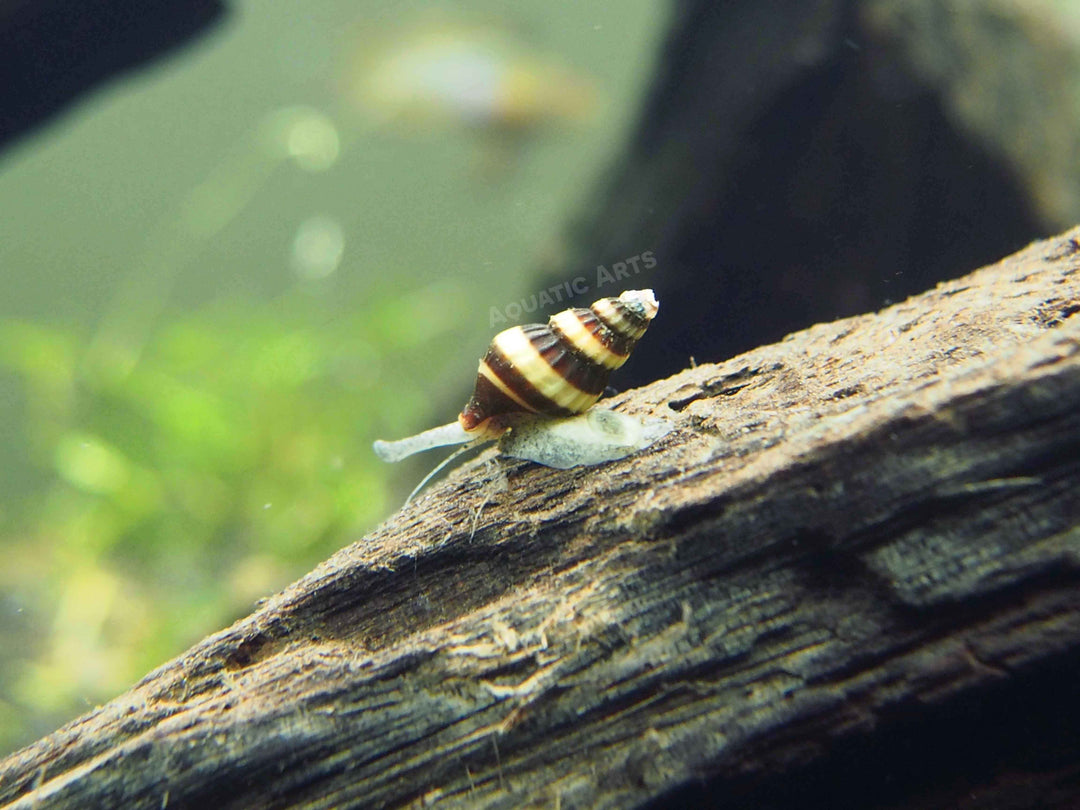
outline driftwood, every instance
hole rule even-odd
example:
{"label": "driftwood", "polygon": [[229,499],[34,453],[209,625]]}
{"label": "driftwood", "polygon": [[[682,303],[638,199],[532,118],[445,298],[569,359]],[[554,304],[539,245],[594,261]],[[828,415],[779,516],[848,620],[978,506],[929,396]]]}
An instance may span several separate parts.
{"label": "driftwood", "polygon": [[1068,807],[1080,804],[1080,754],[1076,673],[1080,644],[1080,228],[878,313],[822,324],[720,364],[699,366],[612,400],[621,410],[666,415],[676,430],[645,453],[597,468],[559,472],[486,454],[246,617],[147,676],[129,692],[0,763],[0,806],[7,808],[517,807],[735,806],[739,807],[967,807]]}

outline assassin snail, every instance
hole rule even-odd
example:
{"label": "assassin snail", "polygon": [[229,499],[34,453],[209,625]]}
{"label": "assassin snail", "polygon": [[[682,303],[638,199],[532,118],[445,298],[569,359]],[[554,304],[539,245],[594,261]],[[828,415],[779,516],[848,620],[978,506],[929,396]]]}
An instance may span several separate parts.
{"label": "assassin snail", "polygon": [[398,441],[375,441],[374,450],[383,461],[394,462],[434,447],[494,440],[510,431],[505,440],[507,454],[559,467],[595,464],[624,456],[647,445],[667,431],[644,427],[630,416],[604,411],[610,416],[583,416],[601,397],[611,372],[623,365],[657,313],[659,306],[652,290],[633,290],[594,302],[589,308],[569,308],[551,317],[547,324],[529,324],[508,328],[495,336],[480,363],[474,391],[456,421]]}

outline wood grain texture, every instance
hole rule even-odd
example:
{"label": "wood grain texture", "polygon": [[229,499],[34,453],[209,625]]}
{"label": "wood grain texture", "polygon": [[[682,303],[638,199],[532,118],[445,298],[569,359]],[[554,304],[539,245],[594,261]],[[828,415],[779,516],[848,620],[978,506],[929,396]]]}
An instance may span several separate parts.
{"label": "wood grain texture", "polygon": [[[484,455],[244,618],[149,675],[132,690],[0,763],[0,806],[5,808],[562,807],[693,806],[723,796],[727,806],[795,807],[799,789],[837,796],[858,781],[842,764],[861,752],[895,757],[897,739],[930,746],[940,730],[993,727],[993,718],[1075,708],[1073,675],[1080,642],[1080,228],[876,314],[823,324],[719,364],[702,365],[611,400],[621,411],[670,417],[677,429],[645,453],[595,469],[558,471]],[[869,796],[890,790],[890,807],[1021,807],[1037,788],[1049,807],[1066,807],[1080,795],[1080,746],[1067,723],[1046,758],[1019,762],[1006,744],[976,777],[948,769],[933,784],[868,785]]]}

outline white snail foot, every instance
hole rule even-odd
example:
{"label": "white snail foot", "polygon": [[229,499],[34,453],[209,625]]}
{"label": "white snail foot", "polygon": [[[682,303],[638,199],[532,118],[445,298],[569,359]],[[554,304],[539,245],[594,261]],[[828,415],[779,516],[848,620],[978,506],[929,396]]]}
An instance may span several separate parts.
{"label": "white snail foot", "polygon": [[653,418],[643,422],[635,417],[600,408],[594,408],[584,414],[562,419],[540,419],[515,425],[500,441],[499,448],[504,455],[533,461],[542,465],[560,469],[594,465],[623,458],[647,447],[670,432],[672,428],[665,420]]}

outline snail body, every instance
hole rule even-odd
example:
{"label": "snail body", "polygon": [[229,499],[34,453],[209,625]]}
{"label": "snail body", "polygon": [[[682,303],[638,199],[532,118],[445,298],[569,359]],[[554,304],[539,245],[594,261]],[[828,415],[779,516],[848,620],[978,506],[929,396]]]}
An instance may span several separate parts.
{"label": "snail body", "polygon": [[501,438],[498,448],[503,455],[530,460],[545,466],[561,469],[594,465],[622,458],[648,446],[671,431],[671,427],[665,420],[652,418],[642,421],[629,415],[597,407],[573,417],[542,421],[534,420],[516,425]]}
{"label": "snail body", "polygon": [[[383,461],[395,462],[421,451],[441,446],[494,440],[519,425],[524,436],[507,444],[508,454],[556,467],[544,458],[572,459],[565,467],[598,463],[627,455],[657,438],[625,422],[633,418],[607,411],[622,426],[617,437],[611,431],[611,418],[587,419],[580,417],[600,399],[612,371],[622,366],[656,314],[659,307],[652,290],[634,290],[594,302],[589,308],[571,308],[553,315],[546,324],[525,324],[497,333],[480,362],[474,391],[456,421],[401,440],[374,442],[374,450]],[[571,452],[551,451],[550,445],[575,445],[585,441],[602,449]],[[567,426],[557,430],[555,423],[566,417]],[[533,450],[538,444],[548,446],[544,451]]]}

